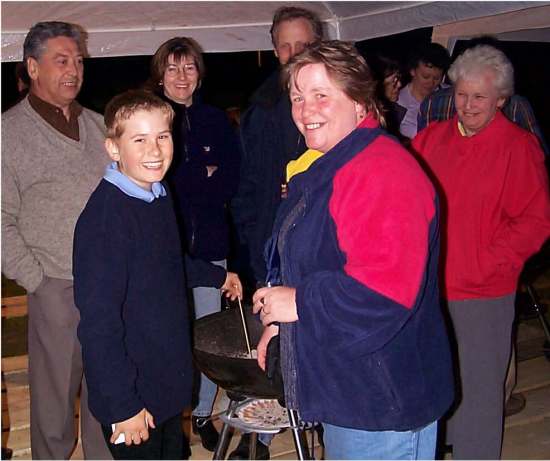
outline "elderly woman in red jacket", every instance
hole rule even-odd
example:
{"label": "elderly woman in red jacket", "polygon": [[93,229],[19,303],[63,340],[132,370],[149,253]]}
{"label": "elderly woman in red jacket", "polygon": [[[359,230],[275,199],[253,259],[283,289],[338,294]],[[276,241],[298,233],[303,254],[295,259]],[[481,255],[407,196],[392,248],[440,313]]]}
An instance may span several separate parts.
{"label": "elderly woman in red jacket", "polygon": [[431,174],[442,198],[443,222],[442,254],[444,258],[444,288],[458,348],[461,389],[461,401],[448,423],[448,442],[452,444],[454,459],[498,459],[501,453],[505,378],[511,350],[511,337],[516,286],[519,274],[526,259],[537,251],[550,234],[550,202],[543,154],[536,137],[506,119],[499,111],[507,97],[513,94],[513,67],[503,53],[491,46],[481,45],[463,52],[450,67],[449,76],[453,82],[457,115],[448,121],[432,124],[414,139],[413,147]]}

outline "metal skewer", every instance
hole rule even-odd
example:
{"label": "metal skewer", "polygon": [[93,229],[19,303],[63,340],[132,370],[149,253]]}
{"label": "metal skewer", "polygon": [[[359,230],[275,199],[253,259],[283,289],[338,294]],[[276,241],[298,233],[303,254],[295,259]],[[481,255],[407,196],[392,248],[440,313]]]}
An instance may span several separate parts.
{"label": "metal skewer", "polygon": [[240,297],[237,297],[239,309],[241,317],[246,344],[249,356],[252,357],[251,347],[250,344],[248,332],[243,309]]}

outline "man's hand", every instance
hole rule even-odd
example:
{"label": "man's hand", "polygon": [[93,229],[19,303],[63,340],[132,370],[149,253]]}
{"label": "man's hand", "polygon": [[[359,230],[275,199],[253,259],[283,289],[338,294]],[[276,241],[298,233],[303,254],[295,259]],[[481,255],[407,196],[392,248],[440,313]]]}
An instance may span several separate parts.
{"label": "man's hand", "polygon": [[265,371],[266,367],[267,346],[268,346],[270,340],[279,333],[279,327],[275,325],[265,327],[259,342],[257,346],[257,358],[258,364],[261,369]]}
{"label": "man's hand", "polygon": [[144,408],[136,415],[124,421],[115,424],[115,428],[110,440],[111,443],[115,443],[120,434],[124,434],[125,439],[125,443],[128,447],[133,444],[140,445],[142,441],[144,442],[148,440],[149,436],[148,426],[149,427],[155,428],[153,416]]}
{"label": "man's hand", "polygon": [[275,287],[266,287],[258,289],[253,296],[253,312],[256,313],[260,312],[260,317],[262,321],[263,325],[267,326],[274,322],[290,323],[298,320],[296,301],[296,289],[283,286],[277,286]]}
{"label": "man's hand", "polygon": [[233,301],[237,298],[242,299],[243,291],[242,285],[240,280],[237,274],[232,272],[227,272],[227,274],[225,282],[221,288],[222,292]]}

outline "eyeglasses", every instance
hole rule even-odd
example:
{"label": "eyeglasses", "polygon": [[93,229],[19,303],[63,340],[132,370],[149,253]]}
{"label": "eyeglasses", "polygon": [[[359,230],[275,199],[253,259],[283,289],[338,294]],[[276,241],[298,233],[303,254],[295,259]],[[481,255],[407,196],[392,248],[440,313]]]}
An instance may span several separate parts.
{"label": "eyeglasses", "polygon": [[178,72],[183,72],[188,75],[193,75],[197,73],[198,71],[196,64],[192,63],[186,63],[182,65],[169,64],[166,69],[166,72],[174,75],[180,73]]}

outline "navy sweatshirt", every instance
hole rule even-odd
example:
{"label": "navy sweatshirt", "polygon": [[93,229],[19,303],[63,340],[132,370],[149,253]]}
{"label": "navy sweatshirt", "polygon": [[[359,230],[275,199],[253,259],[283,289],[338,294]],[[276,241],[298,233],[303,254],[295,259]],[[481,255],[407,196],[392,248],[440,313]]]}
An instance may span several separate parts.
{"label": "navy sweatshirt", "polygon": [[111,183],[102,180],[90,198],[76,225],[74,240],[73,266],[75,302],[81,316],[78,333],[82,348],[85,374],[89,390],[89,406],[93,415],[103,424],[110,424],[128,419],[145,407],[159,424],[182,411],[191,401],[192,364],[189,317],[186,296],[186,286],[222,286],[226,275],[225,269],[183,256],[176,221],[170,196],[160,197],[150,203],[128,196]]}
{"label": "navy sweatshirt", "polygon": [[281,363],[287,407],[298,409],[303,420],[321,422],[354,429],[374,431],[405,431],[420,428],[442,417],[454,399],[454,384],[450,348],[439,299],[438,283],[439,229],[438,199],[433,186],[416,161],[398,142],[383,134],[375,120],[369,115],[358,127],[312,165],[307,171],[292,178],[288,195],[279,208],[268,253],[269,282],[296,288],[297,322],[280,324]]}
{"label": "navy sweatshirt", "polygon": [[[203,103],[198,95],[194,95],[194,102],[189,108],[161,96],[173,106],[176,114],[173,124],[174,159],[166,177],[172,191],[181,235],[186,239],[186,250],[195,257],[210,261],[225,259],[229,252],[229,217],[226,205],[236,192],[239,180],[239,164],[240,158],[237,138],[226,115],[222,110]],[[209,177],[206,166],[216,166],[217,170]]]}

